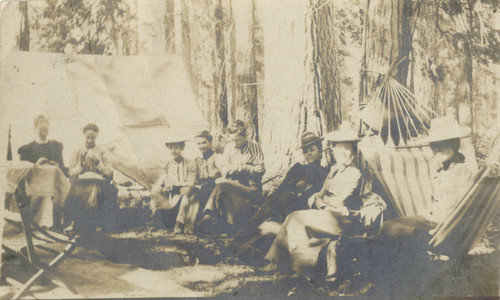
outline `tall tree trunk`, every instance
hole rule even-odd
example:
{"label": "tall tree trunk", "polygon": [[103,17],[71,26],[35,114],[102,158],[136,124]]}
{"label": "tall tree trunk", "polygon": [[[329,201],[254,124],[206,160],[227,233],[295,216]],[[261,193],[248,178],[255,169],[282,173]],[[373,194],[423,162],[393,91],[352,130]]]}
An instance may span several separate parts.
{"label": "tall tree trunk", "polygon": [[180,5],[180,1],[174,4],[175,0],[166,0],[166,8],[164,17],[165,37],[165,53],[175,53],[176,51],[176,23],[176,19],[179,19],[175,12],[175,4]]}
{"label": "tall tree trunk", "polygon": [[233,100],[235,109],[235,118],[243,120],[247,126],[249,138],[259,141],[257,102],[257,82],[255,50],[255,30],[254,0],[250,1],[240,2],[233,7],[233,17],[235,21],[236,50],[236,73],[235,75],[237,94]]}
{"label": "tall tree trunk", "polygon": [[332,7],[328,0],[311,0],[311,6],[313,10],[311,16],[312,20],[311,33],[313,44],[313,62],[315,77],[314,79],[315,83],[314,88],[318,106],[317,114],[322,113],[324,128],[322,131],[328,132],[332,131],[338,127],[342,120],[341,111],[341,96],[339,71],[337,59],[337,52],[333,22],[333,14]]}
{"label": "tall tree trunk", "polygon": [[228,124],[228,119],[227,94],[228,96],[226,81],[226,65],[227,61],[226,54],[226,48],[224,35],[225,25],[224,11],[222,5],[222,0],[215,1],[213,10],[214,20],[215,51],[215,71],[213,75],[215,94],[216,98],[214,103],[215,121],[214,125],[218,128],[225,128]]}
{"label": "tall tree trunk", "polygon": [[[367,3],[367,12],[365,15],[365,30],[364,34],[365,52],[363,61],[365,70],[362,79],[361,103],[367,103],[373,97],[376,90],[379,85],[377,73],[372,73],[371,71],[379,72],[385,75],[393,63],[398,63],[404,56],[408,57],[411,47],[409,19],[411,16],[411,0],[369,0]],[[397,69],[391,75],[405,86],[408,71],[408,59],[400,63]]]}
{"label": "tall tree trunk", "polygon": [[29,26],[28,9],[28,2],[26,1],[22,1],[20,2],[19,3],[19,8],[21,12],[20,37],[19,35],[19,50],[22,51],[29,51],[30,49],[30,30]]}
{"label": "tall tree trunk", "polygon": [[[374,100],[379,101],[374,99],[385,74],[391,76],[406,86],[408,71],[409,56],[411,49],[411,39],[410,20],[412,13],[411,0],[368,0],[365,18],[363,71],[362,72],[360,98],[360,107]],[[384,126],[381,130],[381,134],[387,142],[398,144],[400,143],[400,137],[399,130],[395,122],[388,126]]]}
{"label": "tall tree trunk", "polygon": [[321,121],[314,95],[314,74],[312,56],[310,5],[306,1],[298,0],[258,0],[256,2],[259,19],[262,20],[262,30],[264,45],[264,89],[258,100],[263,102],[264,109],[259,112],[259,116],[262,120],[261,142],[265,155],[266,173],[270,176],[287,169],[291,163],[300,161],[302,157],[301,152],[297,148],[300,142],[300,136],[307,129],[319,134],[321,129]]}

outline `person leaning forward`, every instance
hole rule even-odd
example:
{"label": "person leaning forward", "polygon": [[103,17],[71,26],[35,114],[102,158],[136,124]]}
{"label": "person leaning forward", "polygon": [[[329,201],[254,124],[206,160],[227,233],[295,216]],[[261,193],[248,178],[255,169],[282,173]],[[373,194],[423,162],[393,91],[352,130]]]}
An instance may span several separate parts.
{"label": "person leaning forward", "polygon": [[189,198],[195,192],[196,167],[193,161],[183,158],[182,151],[184,151],[186,138],[170,138],[165,144],[169,151],[170,158],[167,162],[163,173],[153,187],[151,193],[151,202],[150,206],[153,213],[153,224],[155,228],[166,228],[171,214],[176,214],[175,221],[174,233],[179,234],[183,233],[186,220],[186,212],[189,205]]}
{"label": "person leaning forward", "polygon": [[248,217],[252,215],[257,205],[262,193],[261,179],[265,171],[263,154],[260,145],[252,141],[247,141],[245,125],[241,120],[237,120],[228,127],[228,132],[232,142],[227,145],[221,158],[219,163],[222,176],[218,181],[214,190],[210,196],[204,210],[204,217],[200,220],[199,225],[200,229],[208,224],[210,220],[214,221],[216,220],[226,222],[231,229],[236,229],[244,223]]}

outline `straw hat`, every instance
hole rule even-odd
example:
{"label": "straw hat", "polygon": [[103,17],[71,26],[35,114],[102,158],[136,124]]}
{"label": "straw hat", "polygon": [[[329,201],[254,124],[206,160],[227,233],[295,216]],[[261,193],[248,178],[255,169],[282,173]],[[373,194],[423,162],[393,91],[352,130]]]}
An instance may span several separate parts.
{"label": "straw hat", "polygon": [[301,138],[301,142],[300,145],[301,146],[296,149],[300,149],[306,147],[319,141],[322,141],[323,139],[323,138],[318,136],[312,132],[310,131],[306,131],[302,134]]}
{"label": "straw hat", "polygon": [[450,118],[437,118],[432,120],[431,123],[428,137],[425,140],[426,142],[431,143],[436,142],[443,141],[456,138],[462,138],[468,136],[471,132],[470,128],[466,127],[462,127],[454,120],[448,119]]}
{"label": "straw hat", "polygon": [[191,139],[183,135],[170,135],[166,137],[165,146],[167,146],[168,148],[169,145],[174,144],[185,142],[190,140]]}
{"label": "straw hat", "polygon": [[325,135],[325,139],[332,142],[356,142],[362,139],[358,137],[358,133],[351,128],[347,123],[343,123],[338,130],[328,133]]}

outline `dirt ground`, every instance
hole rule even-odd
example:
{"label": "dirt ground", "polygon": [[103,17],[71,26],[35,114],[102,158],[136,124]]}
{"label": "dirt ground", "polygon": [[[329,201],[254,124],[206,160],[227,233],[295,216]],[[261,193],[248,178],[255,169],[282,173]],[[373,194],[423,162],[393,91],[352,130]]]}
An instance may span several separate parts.
{"label": "dirt ground", "polygon": [[[59,272],[74,286],[79,295],[74,295],[46,280],[41,281],[31,289],[26,298],[60,298],[133,297],[188,296],[192,297],[209,296],[286,296],[293,290],[296,295],[334,296],[339,295],[391,296],[404,294],[408,296],[485,296],[498,295],[500,251],[484,244],[475,251],[479,254],[469,255],[464,263],[457,266],[449,262],[435,262],[431,273],[420,274],[418,270],[408,270],[409,275],[398,281],[380,288],[362,276],[356,276],[335,284],[309,281],[304,278],[292,278],[277,274],[267,275],[259,274],[243,261],[231,258],[234,253],[227,246],[227,239],[203,238],[191,236],[176,236],[164,231],[151,232],[146,225],[121,232],[107,233],[97,233],[81,238],[81,244],[70,257],[58,267]],[[18,259],[8,256],[3,271],[19,280],[26,280],[31,273],[22,267]],[[10,287],[5,286],[0,289],[3,298],[8,299],[14,290]]]}

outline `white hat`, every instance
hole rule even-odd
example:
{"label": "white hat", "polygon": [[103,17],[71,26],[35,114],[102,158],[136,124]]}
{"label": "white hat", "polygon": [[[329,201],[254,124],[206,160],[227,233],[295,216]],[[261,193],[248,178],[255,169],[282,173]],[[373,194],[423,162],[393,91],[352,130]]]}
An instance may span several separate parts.
{"label": "white hat", "polygon": [[459,125],[457,121],[444,117],[440,118],[432,119],[431,123],[428,137],[424,140],[429,143],[443,141],[451,139],[460,138],[466,137],[466,136],[470,135],[471,130],[467,127],[463,127]]}
{"label": "white hat", "polygon": [[358,133],[351,128],[348,123],[343,123],[338,130],[328,133],[325,135],[325,139],[332,142],[356,142],[362,139],[358,137]]}

